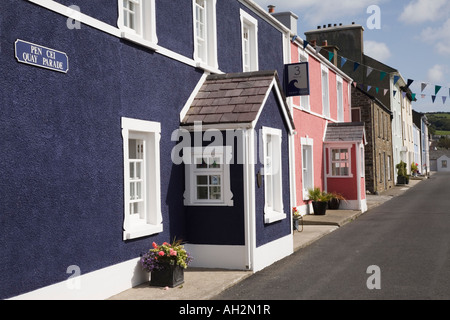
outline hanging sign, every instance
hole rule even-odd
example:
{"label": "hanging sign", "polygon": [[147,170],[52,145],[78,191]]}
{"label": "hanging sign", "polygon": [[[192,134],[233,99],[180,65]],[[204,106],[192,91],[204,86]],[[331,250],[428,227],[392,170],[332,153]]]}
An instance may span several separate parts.
{"label": "hanging sign", "polygon": [[285,65],[285,93],[286,97],[299,96],[303,96],[310,95],[309,72],[309,66],[308,62],[303,62],[301,63],[297,63]]}
{"label": "hanging sign", "polygon": [[44,68],[58,72],[67,73],[69,69],[68,57],[66,53],[21,40],[17,39],[15,43],[15,55],[18,62],[31,65],[38,67]]}

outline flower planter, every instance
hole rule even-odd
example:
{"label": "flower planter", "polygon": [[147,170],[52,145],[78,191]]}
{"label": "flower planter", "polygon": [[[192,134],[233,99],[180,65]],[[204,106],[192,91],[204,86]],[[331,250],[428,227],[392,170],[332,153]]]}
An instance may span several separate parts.
{"label": "flower planter", "polygon": [[326,215],[327,205],[328,207],[328,202],[312,202],[314,213],[314,215],[319,215],[321,216]]}
{"label": "flower planter", "polygon": [[184,269],[178,265],[171,265],[167,264],[160,270],[155,270],[151,272],[151,277],[150,286],[163,287],[167,287],[174,288],[184,283]]}
{"label": "flower planter", "polygon": [[339,209],[341,200],[339,199],[333,198],[329,200],[328,205],[328,209],[333,210],[337,210]]}

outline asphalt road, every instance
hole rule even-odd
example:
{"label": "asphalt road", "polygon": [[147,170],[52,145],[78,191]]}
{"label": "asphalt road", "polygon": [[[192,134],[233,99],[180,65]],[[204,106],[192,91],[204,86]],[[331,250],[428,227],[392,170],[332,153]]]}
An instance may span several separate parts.
{"label": "asphalt road", "polygon": [[427,300],[450,299],[450,174],[440,173],[434,175],[403,194],[368,212],[358,219],[305,248],[248,278],[213,299],[220,300],[320,300],[325,299],[368,300],[372,299],[395,300],[400,299],[404,300],[423,299]]}

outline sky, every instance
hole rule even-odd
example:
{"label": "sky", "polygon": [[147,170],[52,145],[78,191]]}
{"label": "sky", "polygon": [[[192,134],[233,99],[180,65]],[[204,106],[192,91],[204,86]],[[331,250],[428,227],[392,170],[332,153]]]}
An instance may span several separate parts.
{"label": "sky", "polygon": [[[450,112],[450,6],[450,0],[303,0],[253,0],[265,9],[269,5],[275,5],[275,12],[291,11],[299,16],[298,27],[298,36],[305,40],[304,32],[316,29],[318,25],[338,24],[349,25],[353,22],[364,26],[364,53],[399,71],[405,80],[414,80],[410,87],[411,91],[416,94],[417,102],[413,102],[413,109],[420,112]],[[436,96],[434,103],[431,95]]]}

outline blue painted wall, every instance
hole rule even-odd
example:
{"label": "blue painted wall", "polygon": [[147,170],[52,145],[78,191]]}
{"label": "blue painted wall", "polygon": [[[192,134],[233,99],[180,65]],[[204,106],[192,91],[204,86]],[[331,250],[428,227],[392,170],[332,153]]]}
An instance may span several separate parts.
{"label": "blue painted wall", "polygon": [[[282,179],[283,203],[284,211],[287,215],[286,219],[269,224],[264,224],[264,206],[265,202],[264,189],[264,175],[262,179],[263,183],[259,189],[255,182],[255,209],[256,215],[255,219],[256,227],[256,246],[258,247],[282,237],[291,234],[290,207],[289,164],[289,136],[287,124],[281,113],[280,105],[273,91],[269,96],[257,124],[255,128],[259,134],[262,127],[268,127],[282,129]],[[260,157],[258,157],[258,161],[255,167],[255,173],[262,172],[263,165],[260,161]],[[258,136],[258,150],[261,141]]]}
{"label": "blue painted wall", "polygon": [[[201,71],[85,25],[70,31],[66,26],[67,18],[26,1],[2,0],[0,15],[0,124],[2,135],[0,142],[0,195],[0,299],[8,298],[65,280],[70,276],[66,271],[68,266],[78,265],[83,274],[131,259],[147,251],[153,241],[162,242],[174,238],[205,242],[189,230],[191,222],[183,204],[184,182],[184,167],[173,165],[170,156],[175,143],[170,140],[172,132],[179,127],[179,113],[202,75]],[[162,128],[161,151],[161,195],[164,231],[158,235],[126,242],[122,241],[123,207],[123,143],[121,133],[121,116],[159,122]],[[157,32],[160,45],[191,58],[193,53],[192,18],[192,2],[183,0],[157,0]],[[237,1],[219,0],[217,4],[219,67],[226,72],[242,71],[239,9],[243,6]],[[70,70],[67,75],[19,63],[14,57],[14,41],[20,39],[68,53]],[[271,45],[265,49],[260,47],[260,69],[277,69],[280,74],[283,70],[282,47],[275,46],[270,41],[281,41],[281,33],[258,17],[260,46]],[[117,1],[101,0],[97,1],[57,0],[63,5],[79,5],[81,12],[117,27]],[[234,178],[232,185],[236,206],[241,207],[239,196],[242,182]],[[238,231],[226,243],[243,244],[243,219]],[[234,225],[241,213],[236,210],[224,223],[230,227]],[[258,227],[270,239],[276,236],[277,230]],[[231,175],[242,178],[242,168],[235,166]],[[224,243],[225,234],[217,237],[219,243]],[[200,215],[198,219],[206,222],[208,218]]]}

